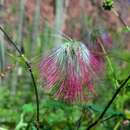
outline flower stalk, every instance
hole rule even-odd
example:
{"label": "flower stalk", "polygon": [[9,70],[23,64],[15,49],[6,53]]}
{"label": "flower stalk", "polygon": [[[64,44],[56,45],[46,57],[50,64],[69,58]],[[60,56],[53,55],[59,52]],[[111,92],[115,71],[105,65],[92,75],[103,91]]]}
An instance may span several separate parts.
{"label": "flower stalk", "polygon": [[34,88],[36,99],[36,104],[37,112],[36,111],[37,118],[36,122],[37,120],[37,130],[40,128],[38,128],[40,120],[39,119],[39,100],[38,91],[35,79],[33,74],[32,69],[30,62],[25,56],[22,52],[17,46],[11,39],[8,34],[4,31],[4,30],[0,25],[0,29],[4,34],[8,41],[12,44],[19,54],[21,58],[22,58],[28,69],[28,70],[30,73],[32,80]]}
{"label": "flower stalk", "polygon": [[103,42],[100,38],[97,38],[97,40],[104,54],[106,54],[105,57],[106,55],[106,59],[108,63],[110,70],[113,76],[114,82],[115,80],[114,85],[116,89],[119,85],[119,84],[116,78],[112,64],[111,60],[107,54],[107,53],[104,47]]}
{"label": "flower stalk", "polygon": [[120,92],[125,86],[130,79],[130,74],[122,83],[117,89],[113,96],[112,97],[107,104],[103,111],[97,119],[98,120],[96,120],[91,124],[90,124],[86,130],[91,130],[94,126],[98,124],[104,116],[109,108],[112,104],[115,99]]}

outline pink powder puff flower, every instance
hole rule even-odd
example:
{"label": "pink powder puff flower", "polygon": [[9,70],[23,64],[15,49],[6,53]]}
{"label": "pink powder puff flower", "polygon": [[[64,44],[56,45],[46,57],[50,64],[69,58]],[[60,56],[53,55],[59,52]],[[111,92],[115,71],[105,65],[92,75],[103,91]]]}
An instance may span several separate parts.
{"label": "pink powder puff flower", "polygon": [[48,55],[47,57],[42,59],[40,66],[40,70],[42,77],[44,80],[46,84],[45,83],[45,88],[46,90],[55,92],[55,94],[54,94],[56,98],[70,102],[79,101],[83,101],[87,99],[88,95],[88,93],[95,95],[95,92],[93,86],[93,82],[96,74],[95,74],[100,68],[98,61],[90,52],[86,46],[82,43],[77,41],[69,41],[62,45],[58,48],[53,51],[52,54]]}

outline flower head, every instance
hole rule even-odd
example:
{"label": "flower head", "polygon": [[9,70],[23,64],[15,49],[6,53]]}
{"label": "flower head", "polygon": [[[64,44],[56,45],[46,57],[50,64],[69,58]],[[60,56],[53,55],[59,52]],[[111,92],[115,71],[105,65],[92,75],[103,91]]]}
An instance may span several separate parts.
{"label": "flower head", "polygon": [[71,102],[78,100],[81,101],[81,100],[85,100],[88,94],[88,92],[91,92],[92,94],[96,94],[95,93],[93,86],[93,79],[96,71],[100,69],[100,67],[97,60],[96,59],[90,52],[86,46],[82,43],[77,41],[69,41],[71,42],[67,42],[56,49],[49,55],[45,58],[42,59],[40,66],[40,70],[42,77],[46,82],[45,88],[48,90],[55,90],[55,97],[64,100]]}
{"label": "flower head", "polygon": [[106,10],[111,10],[113,6],[114,3],[113,0],[104,0],[103,3],[103,8]]}

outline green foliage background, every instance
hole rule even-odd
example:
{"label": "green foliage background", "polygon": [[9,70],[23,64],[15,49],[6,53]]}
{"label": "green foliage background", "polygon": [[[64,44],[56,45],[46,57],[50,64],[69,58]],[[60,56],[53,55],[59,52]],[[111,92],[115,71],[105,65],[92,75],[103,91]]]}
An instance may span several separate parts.
{"label": "green foliage background", "polygon": [[[89,124],[93,122],[99,115],[103,110],[105,106],[110,99],[117,88],[115,85],[115,81],[108,62],[105,62],[105,71],[99,82],[95,86],[98,96],[91,101],[89,101],[86,103],[80,103],[68,104],[61,101],[54,100],[53,95],[44,93],[42,82],[40,78],[39,71],[39,66],[40,60],[43,55],[48,52],[55,46],[56,40],[63,38],[60,33],[58,35],[54,28],[52,28],[45,22],[44,28],[39,30],[40,23],[36,23],[39,21],[39,14],[38,9],[35,15],[36,19],[33,24],[24,24],[27,26],[22,26],[23,15],[24,11],[23,7],[23,3],[21,1],[20,6],[20,10],[19,14],[20,20],[17,24],[18,28],[8,25],[2,25],[4,28],[12,37],[14,41],[17,41],[17,45],[24,48],[24,53],[26,57],[30,60],[36,80],[37,81],[40,100],[40,112],[41,130],[85,130]],[[35,123],[36,111],[35,98],[34,91],[32,85],[32,81],[26,67],[21,59],[17,53],[11,45],[5,40],[3,34],[0,40],[0,74],[4,73],[6,75],[0,79],[0,130],[26,130],[27,128],[30,130],[35,130]],[[120,93],[100,123],[93,128],[93,130],[130,130],[130,122],[125,126],[124,121],[130,121],[130,81]],[[112,33],[113,45],[112,49],[108,49],[108,54],[111,64],[113,68],[114,74],[119,84],[127,77],[130,72],[130,53],[124,44],[126,44],[125,35],[129,34],[130,31],[128,27],[126,28],[123,27],[120,32],[114,32],[113,30],[105,29]],[[93,18],[84,15],[84,19],[85,26],[93,26]],[[5,72],[6,66],[12,64],[16,66],[8,72]],[[16,5],[12,5],[11,9],[14,14],[17,14]],[[27,31],[24,37],[22,33],[24,28]],[[61,8],[60,5],[56,8]],[[93,31],[94,27],[90,29]],[[32,39],[32,33],[34,34]]]}

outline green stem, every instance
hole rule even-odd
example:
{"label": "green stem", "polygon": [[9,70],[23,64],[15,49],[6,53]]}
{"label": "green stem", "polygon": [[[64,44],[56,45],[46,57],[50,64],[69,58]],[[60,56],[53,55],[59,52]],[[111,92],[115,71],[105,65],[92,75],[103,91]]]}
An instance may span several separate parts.
{"label": "green stem", "polygon": [[[30,73],[32,80],[35,92],[36,100],[37,114],[37,125],[39,125],[39,100],[38,91],[35,79],[33,74],[31,64],[30,66],[30,61],[26,58],[22,52],[17,46],[11,39],[8,34],[4,31],[2,27],[0,25],[0,29],[4,34],[8,41],[12,44],[19,54],[25,63],[28,69],[28,70]],[[37,126],[37,130],[39,129]]]}
{"label": "green stem", "polygon": [[[106,59],[108,63],[110,70],[113,76],[114,81],[114,85],[116,89],[119,85],[118,80],[117,82],[116,76],[114,72],[114,71],[111,60],[108,55],[106,55]],[[108,54],[107,53],[104,47],[101,39],[97,39],[100,46],[104,54]]]}
{"label": "green stem", "polygon": [[121,87],[118,87],[116,91],[110,100],[107,104],[103,111],[97,119],[98,120],[96,120],[91,124],[90,124],[86,130],[88,130],[92,129],[95,125],[99,123],[106,113],[109,108],[112,104],[115,99],[120,92],[125,86],[128,81],[129,81],[130,77],[130,75],[129,75],[120,86]]}

